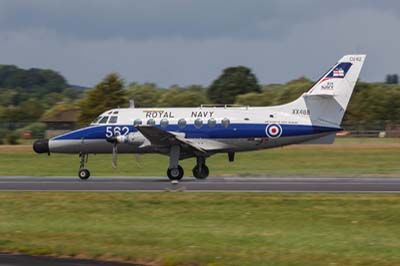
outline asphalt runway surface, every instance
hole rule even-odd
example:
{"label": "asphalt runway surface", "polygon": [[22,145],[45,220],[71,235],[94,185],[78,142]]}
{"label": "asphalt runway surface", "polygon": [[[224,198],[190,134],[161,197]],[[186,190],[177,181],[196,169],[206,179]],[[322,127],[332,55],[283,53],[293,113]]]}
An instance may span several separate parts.
{"label": "asphalt runway surface", "polygon": [[0,253],[0,266],[140,266],[136,264],[121,263],[113,262],[105,262],[93,260],[80,259],[58,258],[43,256],[13,255],[15,254]]}
{"label": "asphalt runway surface", "polygon": [[97,177],[95,176],[83,181],[76,177],[16,177],[0,176],[0,191],[112,191],[145,191],[154,192],[158,191],[217,192],[233,191],[244,192],[385,192],[396,193],[400,192],[400,178],[378,178],[312,177],[210,177],[205,180],[199,180],[189,177],[184,178],[177,184],[173,184],[165,177]]}
{"label": "asphalt runway surface", "polygon": [[[400,178],[383,178],[307,177],[210,177],[205,180],[197,180],[193,178],[187,177],[183,179],[177,184],[173,184],[165,177],[92,177],[88,180],[83,181],[76,177],[16,177],[0,176],[0,191],[97,191],[101,192],[124,191],[183,191],[214,192],[234,191],[245,192],[362,192],[366,193],[370,192],[395,193],[400,193]],[[51,257],[18,255],[0,253],[0,266],[78,266],[93,266],[97,265],[110,266],[127,266],[132,264],[105,262],[91,260],[73,259],[60,259]]]}

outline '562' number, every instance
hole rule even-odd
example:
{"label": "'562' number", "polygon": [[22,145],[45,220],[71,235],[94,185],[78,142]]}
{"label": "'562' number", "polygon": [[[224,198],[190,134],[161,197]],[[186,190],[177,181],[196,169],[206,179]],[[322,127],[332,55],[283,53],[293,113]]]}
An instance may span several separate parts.
{"label": "'562' number", "polygon": [[106,127],[106,137],[109,138],[113,136],[118,136],[122,135],[124,136],[128,134],[129,132],[129,128],[127,126],[121,127],[115,126],[117,127],[108,126],[110,127]]}

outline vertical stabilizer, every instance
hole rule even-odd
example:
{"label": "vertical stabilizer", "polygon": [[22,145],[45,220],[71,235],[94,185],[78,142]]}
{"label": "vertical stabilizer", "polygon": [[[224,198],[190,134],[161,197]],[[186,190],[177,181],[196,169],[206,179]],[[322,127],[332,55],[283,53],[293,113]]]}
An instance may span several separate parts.
{"label": "vertical stabilizer", "polygon": [[301,97],[291,103],[285,105],[286,108],[293,109],[298,109],[307,110],[310,116],[311,124],[318,126],[335,127],[339,128],[352,94],[360,73],[362,67],[366,57],[366,55],[347,55],[342,58],[317,81],[308,92],[304,93]]}
{"label": "vertical stabilizer", "polygon": [[324,97],[333,96],[340,105],[344,110],[346,109],[352,94],[354,88],[359,76],[362,67],[366,57],[366,55],[347,55],[342,58],[317,82],[314,85],[304,96],[319,96]]}

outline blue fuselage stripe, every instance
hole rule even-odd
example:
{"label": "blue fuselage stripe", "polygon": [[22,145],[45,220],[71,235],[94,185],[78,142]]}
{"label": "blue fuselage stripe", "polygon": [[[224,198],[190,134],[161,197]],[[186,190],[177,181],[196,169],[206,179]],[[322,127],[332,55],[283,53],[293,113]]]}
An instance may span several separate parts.
{"label": "blue fuselage stripe", "polygon": [[[186,138],[201,138],[220,139],[243,138],[267,138],[266,131],[267,124],[232,124],[226,128],[219,124],[217,124],[214,128],[210,128],[206,124],[201,128],[197,128],[193,125],[187,125],[183,130],[176,125],[170,125],[162,130],[186,133],[185,134]],[[105,125],[103,126],[92,126],[73,131],[53,138],[53,140],[65,140],[88,139],[106,139],[107,129],[109,133],[121,132],[123,134],[133,132],[137,132],[137,129],[131,125]],[[288,137],[306,135],[332,132],[336,132],[341,130],[340,128],[324,127],[305,125],[287,125],[281,124],[282,129],[282,133],[281,137]],[[155,127],[160,128],[160,125]]]}

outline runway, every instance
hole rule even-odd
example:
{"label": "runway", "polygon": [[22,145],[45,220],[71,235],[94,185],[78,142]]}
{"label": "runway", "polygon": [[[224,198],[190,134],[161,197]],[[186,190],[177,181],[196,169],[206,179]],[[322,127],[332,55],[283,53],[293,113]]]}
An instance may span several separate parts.
{"label": "runway", "polygon": [[83,181],[76,177],[32,177],[28,176],[18,177],[0,176],[0,191],[105,191],[146,191],[150,192],[165,191],[208,192],[227,192],[231,191],[244,192],[375,192],[400,193],[400,178],[367,178],[361,177],[357,178],[335,177],[210,177],[205,180],[199,180],[189,177],[184,178],[177,184],[173,184],[165,177],[92,177],[88,180]]}
{"label": "runway", "polygon": [[79,259],[59,258],[44,256],[17,255],[4,253],[0,253],[0,266],[140,266],[136,264],[109,262],[97,261],[95,260]]}

